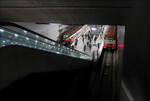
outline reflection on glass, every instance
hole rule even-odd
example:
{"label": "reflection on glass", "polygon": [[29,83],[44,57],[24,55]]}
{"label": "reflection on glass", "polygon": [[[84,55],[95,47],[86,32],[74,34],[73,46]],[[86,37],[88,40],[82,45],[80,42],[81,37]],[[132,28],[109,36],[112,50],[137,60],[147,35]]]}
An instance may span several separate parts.
{"label": "reflection on glass", "polygon": [[14,34],[15,37],[18,37],[18,34]]}
{"label": "reflection on glass", "polygon": [[38,34],[37,36],[36,34],[36,38],[39,38]]}
{"label": "reflection on glass", "polygon": [[39,41],[35,40],[35,44],[37,44],[37,42]]}
{"label": "reflection on glass", "polygon": [[26,36],[26,40],[29,40],[28,36],[27,38]]}
{"label": "reflection on glass", "polygon": [[0,29],[0,32],[4,32],[4,30],[2,29]]}
{"label": "reflection on glass", "polygon": [[5,43],[7,41],[3,40],[2,43]]}
{"label": "reflection on glass", "polygon": [[45,38],[45,42],[48,42],[47,38],[46,40]]}
{"label": "reflection on glass", "polygon": [[[77,51],[61,45],[55,42],[42,37],[31,33],[27,31],[21,29],[23,34],[19,33],[21,32],[16,33],[15,31],[15,33],[11,30],[3,28],[0,27],[0,47],[3,47],[7,45],[20,45],[25,47],[34,48],[45,51],[50,52],[56,53],[57,54],[61,54],[74,57],[77,58],[85,59],[87,60],[91,60],[91,57],[87,55]],[[29,34],[26,34],[27,33]]]}
{"label": "reflection on glass", "polygon": [[24,30],[23,32],[26,34],[28,32]]}

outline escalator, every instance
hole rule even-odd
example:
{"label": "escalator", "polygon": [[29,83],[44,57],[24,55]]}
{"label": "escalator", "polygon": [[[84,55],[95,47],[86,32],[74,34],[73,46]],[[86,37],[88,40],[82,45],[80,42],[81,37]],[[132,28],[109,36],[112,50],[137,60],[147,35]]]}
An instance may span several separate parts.
{"label": "escalator", "polygon": [[86,54],[76,50],[72,49],[69,48],[62,45],[63,44],[58,44],[57,42],[53,40],[43,36],[30,30],[16,24],[12,23],[1,23],[0,26],[0,47],[6,46],[9,45],[17,45],[26,47],[33,48],[54,53],[59,54],[60,54],[73,57],[78,58],[84,59],[86,60],[90,60],[91,62],[92,58]]}
{"label": "escalator", "polygon": [[88,94],[88,87],[92,66],[92,58],[84,53],[69,48],[57,43],[54,41],[34,32],[15,24],[11,23],[1,23],[0,28],[0,62],[1,60],[0,67],[0,97],[6,100],[9,98],[16,99],[23,99],[21,98],[27,99],[31,98],[38,99],[43,98],[51,100],[53,99],[58,100],[67,100],[69,101],[73,99],[76,100],[84,99]]}
{"label": "escalator", "polygon": [[27,29],[12,23],[1,23],[0,30],[0,62],[1,60],[0,67],[0,97],[6,100],[9,98],[18,100],[23,99],[28,99],[30,98],[35,100],[44,99],[55,101],[61,100],[62,101],[84,101],[82,100],[91,101],[110,101],[110,99],[115,99],[113,93],[114,95],[114,76],[112,76],[114,72],[114,53],[110,51],[103,50],[100,58],[97,62],[91,60],[93,59],[88,55],[84,53],[69,48],[57,43],[53,40],[49,39]]}

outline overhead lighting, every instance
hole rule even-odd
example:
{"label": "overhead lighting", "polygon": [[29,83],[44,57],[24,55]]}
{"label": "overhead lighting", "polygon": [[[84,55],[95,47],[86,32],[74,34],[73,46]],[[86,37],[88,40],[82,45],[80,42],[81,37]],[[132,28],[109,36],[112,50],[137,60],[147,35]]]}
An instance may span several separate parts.
{"label": "overhead lighting", "polygon": [[60,54],[60,52],[55,52],[58,54]]}
{"label": "overhead lighting", "polygon": [[28,36],[27,38],[26,36],[26,40],[29,40]]}
{"label": "overhead lighting", "polygon": [[49,40],[45,39],[46,42],[49,42],[47,41]]}
{"label": "overhead lighting", "polygon": [[7,41],[4,40],[1,42],[5,43]]}
{"label": "overhead lighting", "polygon": [[18,42],[15,42],[15,44],[18,44]]}
{"label": "overhead lighting", "polygon": [[36,39],[35,43],[39,42],[37,41]]}
{"label": "overhead lighting", "polygon": [[10,44],[14,44],[12,41]]}
{"label": "overhead lighting", "polygon": [[98,29],[96,28],[91,28],[92,31],[93,29],[93,31]]}
{"label": "overhead lighting", "polygon": [[56,23],[50,22],[49,24],[55,25],[59,25],[61,23]]}
{"label": "overhead lighting", "polygon": [[18,34],[14,34],[15,37],[18,37]]}
{"label": "overhead lighting", "polygon": [[26,34],[28,32],[24,30],[23,32]]}
{"label": "overhead lighting", "polygon": [[2,29],[0,29],[0,32],[4,32],[4,30]]}
{"label": "overhead lighting", "polygon": [[37,36],[36,34],[36,38],[39,38],[38,34]]}

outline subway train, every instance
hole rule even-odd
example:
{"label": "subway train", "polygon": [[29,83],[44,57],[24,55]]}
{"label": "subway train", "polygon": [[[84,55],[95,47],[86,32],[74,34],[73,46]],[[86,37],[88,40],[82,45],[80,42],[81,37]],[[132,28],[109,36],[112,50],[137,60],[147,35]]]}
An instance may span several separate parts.
{"label": "subway train", "polygon": [[106,31],[104,33],[105,37],[104,35],[104,49],[110,49],[115,50],[117,47],[117,33],[116,29],[117,31],[117,26],[109,25],[106,27]]}
{"label": "subway train", "polygon": [[75,35],[76,32],[84,26],[77,26],[73,28],[72,29],[67,31],[63,33],[62,34],[62,38],[63,36],[62,40],[62,44],[67,45],[65,46],[70,46],[74,41],[75,43],[76,36],[78,36],[78,34]]}
{"label": "subway train", "polygon": [[72,29],[67,31],[63,33],[62,34],[62,44],[66,46],[70,46],[68,47],[73,46],[74,46],[77,41],[81,36],[90,31],[90,27],[88,25],[85,25],[81,26],[77,26],[73,28]]}

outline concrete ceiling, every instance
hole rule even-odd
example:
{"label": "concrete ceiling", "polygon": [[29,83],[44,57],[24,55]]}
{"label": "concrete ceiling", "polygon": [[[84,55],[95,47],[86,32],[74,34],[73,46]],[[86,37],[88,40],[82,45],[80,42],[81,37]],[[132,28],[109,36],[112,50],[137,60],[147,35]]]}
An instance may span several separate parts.
{"label": "concrete ceiling", "polygon": [[131,0],[0,0],[0,21],[22,22],[38,22],[40,23],[55,22],[67,24],[82,24],[86,23],[93,24],[126,24],[128,19],[127,19],[132,12],[131,12],[134,7],[135,3],[135,1]]}

